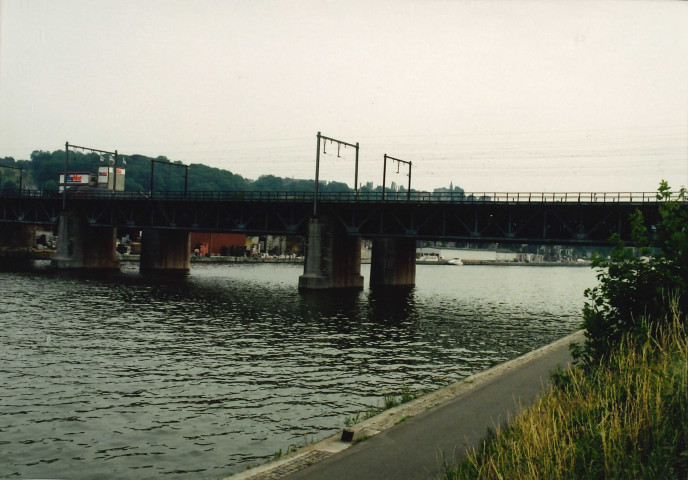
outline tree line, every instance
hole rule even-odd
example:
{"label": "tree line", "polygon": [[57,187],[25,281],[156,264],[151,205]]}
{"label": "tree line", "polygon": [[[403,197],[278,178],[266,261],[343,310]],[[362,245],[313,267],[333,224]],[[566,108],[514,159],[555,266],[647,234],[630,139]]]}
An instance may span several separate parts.
{"label": "tree line", "polygon": [[[314,191],[315,183],[313,179],[302,179],[286,178],[268,174],[253,180],[223,169],[211,167],[200,163],[195,163],[188,166],[188,183],[187,187],[189,191],[252,191],[281,192],[307,192]],[[64,170],[65,158],[64,149],[52,152],[36,150],[32,153],[29,160],[16,160],[11,157],[0,158],[0,190],[11,190],[19,188],[19,170],[2,168],[2,166],[20,167],[23,171],[23,188],[52,192],[58,192],[59,176]],[[125,191],[140,192],[149,192],[151,183],[151,163],[155,159],[155,166],[153,170],[153,191],[184,191],[185,171],[181,168],[182,162],[169,160],[166,156],[150,157],[136,154],[119,157],[117,167],[126,169]],[[69,172],[85,172],[96,173],[99,166],[106,165],[97,153],[70,152],[69,163]],[[332,182],[319,181],[319,192],[352,192],[353,188],[342,182]],[[382,185],[374,186],[373,182],[369,182],[359,188],[361,192],[382,192]],[[437,193],[454,192],[463,192],[462,188],[451,185],[449,189],[445,188],[434,189]],[[393,183],[385,189],[392,192],[405,192],[404,187]]]}

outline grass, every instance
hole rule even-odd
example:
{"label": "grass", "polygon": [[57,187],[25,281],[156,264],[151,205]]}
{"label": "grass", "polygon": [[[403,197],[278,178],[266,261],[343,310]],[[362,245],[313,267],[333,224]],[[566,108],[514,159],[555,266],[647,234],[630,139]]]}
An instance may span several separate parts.
{"label": "grass", "polygon": [[675,315],[674,324],[637,347],[627,341],[592,372],[586,373],[576,366],[567,372],[555,372],[552,378],[555,388],[517,418],[505,429],[500,429],[488,436],[480,449],[470,452],[467,458],[455,468],[445,468],[443,479],[688,479],[688,342],[686,332]]}
{"label": "grass", "polygon": [[397,425],[409,419],[410,418],[412,418],[412,415],[406,415],[397,420],[394,424]]}
{"label": "grass", "polygon": [[344,420],[345,427],[348,428],[363,421],[371,418],[387,410],[409,402],[423,394],[425,392],[412,392],[404,388],[400,394],[384,394],[381,403],[376,406],[369,406],[364,412],[360,412],[350,417],[346,417]]}
{"label": "grass", "polygon": [[272,458],[273,460],[281,458],[283,456],[296,452],[299,448],[308,446],[314,442],[312,435],[309,441],[307,432],[304,432],[304,439],[302,445],[295,444],[291,444],[286,448],[284,452],[281,448],[273,454]]}

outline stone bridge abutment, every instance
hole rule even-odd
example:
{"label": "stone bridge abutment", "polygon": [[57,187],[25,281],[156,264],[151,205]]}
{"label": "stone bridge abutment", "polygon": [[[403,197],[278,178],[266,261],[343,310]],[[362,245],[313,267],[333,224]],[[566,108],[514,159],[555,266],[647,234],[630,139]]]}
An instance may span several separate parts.
{"label": "stone bridge abutment", "polygon": [[311,218],[308,226],[304,272],[299,278],[299,290],[316,290],[338,288],[349,288],[362,289],[364,282],[360,273],[361,257],[361,238],[357,236],[347,236],[343,227],[327,217]]}
{"label": "stone bridge abutment", "polygon": [[[78,212],[68,210],[60,215],[58,230],[57,250],[51,262],[52,266],[59,269],[80,270],[119,270],[119,261],[116,252],[116,228],[89,225],[88,220]],[[190,268],[190,235],[188,231],[178,230],[159,230],[152,229],[143,231],[140,270],[143,274],[154,273],[187,274]],[[33,246],[33,235],[29,244]],[[16,226],[26,228],[25,224]]]}

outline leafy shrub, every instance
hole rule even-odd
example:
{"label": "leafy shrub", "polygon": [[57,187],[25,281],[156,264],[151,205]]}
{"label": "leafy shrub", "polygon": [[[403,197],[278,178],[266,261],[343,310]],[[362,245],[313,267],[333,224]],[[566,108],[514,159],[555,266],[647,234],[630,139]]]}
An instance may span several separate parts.
{"label": "leafy shrub", "polygon": [[[659,220],[650,233],[640,210],[636,211],[631,218],[633,240],[635,248],[627,247],[616,235],[611,238],[613,248],[609,258],[598,257],[593,259],[593,267],[598,269],[599,285],[585,291],[586,301],[583,312],[583,325],[586,330],[586,341],[582,348],[574,349],[574,356],[585,365],[597,364],[617,345],[626,333],[641,340],[646,337],[649,327],[671,317],[670,299],[678,299],[680,311],[688,312],[688,224],[688,211],[685,203],[686,191],[682,189],[677,200],[672,200],[668,184],[662,180],[657,196],[659,203]],[[651,236],[654,241],[655,249],[650,248]]]}

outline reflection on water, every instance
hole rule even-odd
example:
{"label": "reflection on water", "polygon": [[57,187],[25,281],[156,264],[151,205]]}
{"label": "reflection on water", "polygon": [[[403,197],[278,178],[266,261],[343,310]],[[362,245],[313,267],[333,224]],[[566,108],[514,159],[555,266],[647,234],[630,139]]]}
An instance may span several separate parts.
{"label": "reflection on water", "polygon": [[102,275],[69,274],[45,270],[0,272],[0,374],[4,382],[0,403],[0,472],[1,476],[92,478],[154,478],[166,473],[183,478],[218,478],[264,461],[281,448],[326,436],[340,428],[345,417],[378,402],[381,395],[407,388],[414,390],[433,389],[550,342],[577,326],[585,288],[594,284],[594,273],[584,268],[475,267],[418,266],[416,287],[397,291],[297,293],[301,265],[195,265],[189,277],[180,279],[148,278],[138,275],[135,266],[125,264],[121,273]]}

